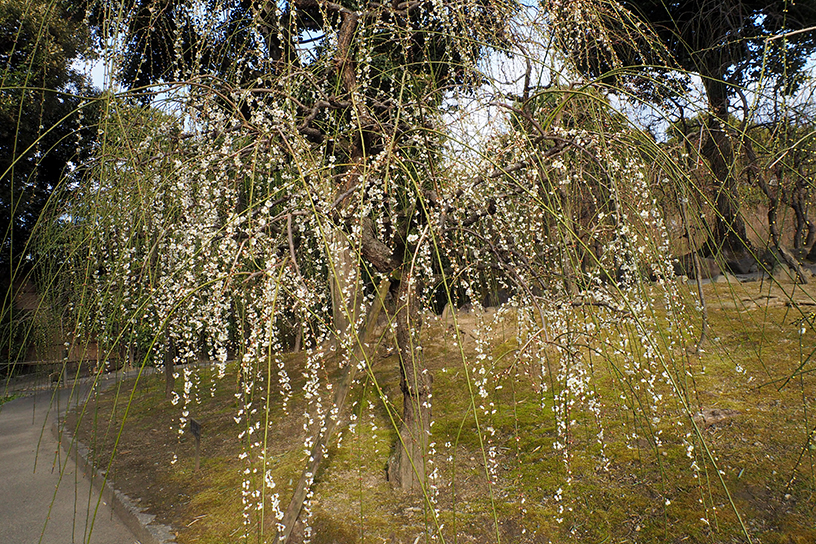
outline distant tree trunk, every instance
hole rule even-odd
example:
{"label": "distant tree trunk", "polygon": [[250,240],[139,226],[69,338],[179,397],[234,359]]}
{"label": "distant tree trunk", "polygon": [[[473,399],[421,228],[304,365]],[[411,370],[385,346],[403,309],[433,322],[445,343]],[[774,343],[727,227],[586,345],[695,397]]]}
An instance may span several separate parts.
{"label": "distant tree trunk", "polygon": [[394,452],[388,462],[388,479],[395,485],[407,491],[421,488],[425,479],[425,460],[430,432],[431,409],[430,400],[432,381],[421,360],[421,353],[415,349],[420,322],[416,292],[416,286],[411,283],[409,275],[405,272],[400,282],[396,314],[396,332],[400,361],[401,389],[403,396],[403,415],[399,433],[399,439]]}
{"label": "distant tree trunk", "polygon": [[789,204],[793,210],[796,218],[796,228],[794,236],[794,248],[798,250],[811,246],[816,238],[816,225],[808,218],[807,211],[808,190],[806,185],[807,181],[801,165],[797,170],[795,185],[789,200]]}
{"label": "distant tree trunk", "polygon": [[304,328],[302,323],[299,323],[296,327],[294,334],[295,334],[294,343],[292,350],[295,354],[296,353],[300,352],[302,348],[303,338],[303,334]]}
{"label": "distant tree trunk", "polygon": [[174,341],[168,338],[165,356],[165,399],[170,400],[173,394],[175,386],[174,369],[175,345]]}
{"label": "distant tree trunk", "polygon": [[807,180],[803,169],[800,165],[797,170],[799,174],[797,177],[797,187],[801,187],[798,194],[799,200],[799,204],[803,211],[807,228],[807,236],[805,242],[805,247],[811,247],[806,258],[811,261],[816,261],[816,233],[816,225],[807,216],[807,208],[808,192],[806,184]]}
{"label": "distant tree trunk", "polygon": [[807,229],[807,236],[805,242],[805,247],[811,247],[816,241],[816,224],[808,218],[807,212],[808,204],[808,177],[807,179],[802,167],[801,164],[798,168],[797,185],[799,188],[798,194],[800,205]]}
{"label": "distant tree trunk", "polygon": [[802,249],[804,240],[804,234],[808,223],[801,200],[801,190],[796,186],[790,200],[790,205],[794,212],[796,221],[793,242],[794,249],[798,250]]}
{"label": "distant tree trunk", "polygon": [[808,253],[805,258],[810,261],[812,262],[816,262],[816,243],[811,246],[811,247],[810,251]]}
{"label": "distant tree trunk", "polygon": [[708,328],[708,319],[707,306],[702,283],[702,269],[697,248],[695,246],[691,231],[687,209],[687,198],[685,188],[683,186],[683,192],[680,198],[680,207],[684,230],[685,237],[687,238],[692,259],[692,263],[695,276],[697,290],[701,311],[701,330],[699,338],[694,349],[694,354],[699,353],[703,345],[707,338]]}
{"label": "distant tree trunk", "polygon": [[575,226],[573,218],[572,200],[565,190],[559,185],[557,193],[560,204],[564,226],[560,229],[562,238],[561,262],[564,278],[564,286],[568,295],[572,297],[577,294],[576,279],[576,274],[574,269],[573,260],[576,254],[576,248],[580,247],[580,243],[577,239]]}
{"label": "distant tree trunk", "polygon": [[776,196],[773,195],[767,183],[762,176],[758,176],[761,187],[768,197],[769,202],[768,215],[769,229],[772,245],[777,251],[782,260],[797,276],[800,283],[804,284],[808,283],[807,275],[798,261],[781,243],[781,237],[778,225],[778,215],[779,199],[778,194],[782,189],[778,190]]}
{"label": "distant tree trunk", "polygon": [[782,190],[781,185],[777,185],[776,192],[772,189],[763,171],[757,166],[758,160],[750,140],[746,139],[744,143],[746,152],[749,160],[756,174],[756,179],[759,186],[768,199],[768,219],[770,239],[771,244],[781,259],[797,276],[800,283],[804,284],[808,283],[807,275],[799,262],[787,249],[782,246],[780,231],[778,225],[778,211]]}
{"label": "distant tree trunk", "polygon": [[715,223],[713,244],[708,245],[711,253],[719,253],[723,251],[733,254],[743,254],[751,251],[747,241],[745,224],[740,212],[740,208],[737,181],[732,171],[734,164],[734,152],[731,138],[726,129],[728,121],[728,99],[727,84],[721,79],[711,79],[703,78],[706,90],[711,114],[707,123],[707,134],[700,151],[708,162],[715,184],[716,191],[715,204],[717,215]]}

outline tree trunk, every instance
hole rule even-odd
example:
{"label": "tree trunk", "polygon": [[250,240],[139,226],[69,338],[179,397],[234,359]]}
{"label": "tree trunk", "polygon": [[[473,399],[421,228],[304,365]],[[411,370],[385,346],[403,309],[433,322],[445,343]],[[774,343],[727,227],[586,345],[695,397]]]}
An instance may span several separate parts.
{"label": "tree trunk", "polygon": [[356,322],[359,316],[359,307],[363,299],[362,288],[362,283],[360,279],[360,263],[351,246],[345,233],[338,228],[334,231],[332,243],[334,250],[331,254],[333,268],[330,272],[330,283],[332,302],[333,323],[338,339],[348,337],[351,333],[350,325]]}
{"label": "tree trunk", "polygon": [[564,276],[564,286],[568,296],[573,297],[577,295],[576,278],[573,261],[577,257],[574,249],[580,247],[580,243],[577,239],[573,217],[572,202],[569,196],[563,188],[559,185],[557,192],[564,226],[558,229],[562,238],[561,263]]}
{"label": "tree trunk", "polygon": [[165,399],[170,400],[173,394],[175,386],[174,369],[174,363],[175,347],[173,339],[168,339],[165,357]]}
{"label": "tree trunk", "polygon": [[809,193],[807,181],[808,181],[801,165],[797,169],[799,175],[797,177],[797,186],[799,189],[799,197],[807,229],[807,234],[805,242],[805,246],[811,247],[816,239],[816,224],[809,219],[807,214],[808,204],[808,197]]}
{"label": "tree trunk", "polygon": [[794,249],[799,250],[803,249],[804,235],[807,225],[807,219],[805,215],[801,196],[801,192],[797,186],[791,196],[790,205],[794,212],[796,220],[795,230],[793,242]]}
{"label": "tree trunk", "polygon": [[742,255],[752,252],[747,240],[745,223],[740,213],[738,186],[732,171],[734,164],[734,152],[731,138],[726,129],[728,118],[728,100],[727,85],[723,80],[703,78],[703,82],[707,93],[710,111],[705,140],[701,148],[701,152],[708,162],[714,180],[716,192],[715,205],[717,214],[714,231],[714,243],[709,246],[710,252],[717,254],[724,251],[733,255]]}
{"label": "tree trunk", "polygon": [[751,142],[746,140],[745,147],[748,157],[752,165],[755,165],[756,171],[756,178],[759,186],[768,199],[768,219],[770,239],[771,244],[783,261],[797,276],[799,282],[803,284],[808,284],[807,275],[799,262],[787,249],[782,246],[780,232],[778,226],[778,211],[782,189],[780,185],[775,192],[772,190],[762,170],[756,167],[758,161]]}
{"label": "tree trunk", "polygon": [[680,204],[681,216],[683,223],[685,235],[688,241],[696,282],[697,292],[701,310],[701,330],[699,338],[694,349],[695,354],[699,353],[703,345],[707,338],[708,326],[708,319],[707,306],[702,283],[702,268],[700,263],[698,251],[694,243],[689,222],[687,210],[687,200],[685,188],[683,188],[683,192],[680,198]]}
{"label": "tree trunk", "polygon": [[343,415],[346,400],[357,373],[357,361],[369,360],[371,355],[365,352],[366,346],[372,341],[373,333],[382,309],[385,303],[385,297],[390,287],[390,280],[383,280],[377,290],[377,297],[369,310],[365,325],[355,342],[350,363],[346,366],[340,379],[334,395],[332,412],[334,416],[328,417],[322,430],[318,430],[312,441],[313,444],[306,469],[303,472],[294,490],[293,495],[281,521],[282,529],[278,527],[277,538],[273,541],[285,544],[292,533],[315,477],[328,450],[331,441],[340,419]]}
{"label": "tree trunk", "polygon": [[430,433],[431,406],[430,404],[432,380],[421,361],[421,353],[415,349],[420,325],[416,296],[416,289],[406,270],[400,282],[396,316],[396,333],[400,359],[401,389],[403,396],[403,415],[399,433],[399,439],[394,452],[388,461],[388,479],[394,485],[406,491],[421,489],[425,482],[425,460]]}
{"label": "tree trunk", "polygon": [[761,187],[768,197],[769,203],[768,214],[769,230],[771,238],[771,242],[784,263],[796,274],[800,283],[804,284],[808,283],[807,275],[795,257],[786,249],[781,245],[781,237],[778,225],[779,192],[781,189],[778,190],[775,196],[771,193],[770,188],[764,178],[760,174],[759,178]]}
{"label": "tree trunk", "polygon": [[796,179],[795,186],[791,195],[789,204],[794,211],[796,218],[796,229],[794,237],[794,248],[800,250],[811,246],[816,238],[816,224],[809,220],[807,213],[808,190],[806,184],[806,178],[800,167]]}

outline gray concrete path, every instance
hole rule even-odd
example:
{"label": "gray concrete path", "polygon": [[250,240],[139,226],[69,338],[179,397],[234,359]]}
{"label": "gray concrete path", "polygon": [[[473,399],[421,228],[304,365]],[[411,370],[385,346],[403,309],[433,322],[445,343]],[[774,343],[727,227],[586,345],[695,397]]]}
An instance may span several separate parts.
{"label": "gray concrete path", "polygon": [[55,393],[51,391],[42,391],[30,396],[12,401],[0,406],[0,544],[134,544],[139,542],[121,522],[77,468],[75,462],[62,451],[52,433],[51,426],[56,417],[64,413],[69,403],[75,405],[78,398],[85,398],[89,385],[85,384],[76,389],[64,388]]}

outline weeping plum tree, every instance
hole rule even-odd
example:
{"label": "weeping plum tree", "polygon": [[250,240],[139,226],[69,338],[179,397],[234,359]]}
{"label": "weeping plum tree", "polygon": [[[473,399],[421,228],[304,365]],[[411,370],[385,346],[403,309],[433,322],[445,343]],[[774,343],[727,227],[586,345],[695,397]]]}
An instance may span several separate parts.
{"label": "weeping plum tree", "polygon": [[[286,3],[107,2],[90,4],[87,10],[110,66],[120,68],[113,92],[104,95],[97,154],[86,165],[88,178],[55,213],[43,245],[57,255],[55,284],[76,342],[98,341],[108,361],[135,345],[146,363],[192,363],[205,355],[222,377],[231,358],[239,373],[234,417],[239,441],[244,533],[288,539],[299,524],[306,540],[315,481],[335,429],[356,433],[344,403],[360,374],[373,384],[396,444],[381,464],[399,487],[420,491],[428,538],[456,539],[457,470],[442,475],[439,449],[454,459],[459,435],[443,446],[432,431],[431,371],[423,357],[423,322],[434,322],[431,308],[466,301],[478,307],[486,294],[501,289],[510,302],[489,317],[479,317],[467,350],[454,313],[445,337],[457,361],[446,361],[466,402],[459,428],[475,446],[466,477],[482,482],[496,540],[504,540],[499,502],[509,494],[504,465],[555,456],[559,482],[519,491],[518,512],[551,506],[558,527],[584,499],[572,486],[581,467],[614,470],[609,437],[621,428],[608,417],[607,406],[628,414],[618,439],[639,452],[643,441],[688,459],[690,479],[721,472],[695,419],[694,368],[681,348],[694,341],[693,314],[671,269],[672,238],[653,186],[686,183],[686,175],[664,148],[613,109],[601,86],[588,85],[563,65],[552,35],[573,28],[549,11],[498,2],[423,2],[350,4],[300,0]],[[266,434],[277,425],[273,403],[298,413],[305,433],[303,470],[286,507]],[[184,385],[171,391],[173,404],[179,404],[178,433],[208,393],[194,364],[176,367]],[[395,343],[400,384],[393,400],[374,373],[378,344]],[[501,418],[535,412],[535,423],[509,437]],[[630,41],[657,39],[627,14],[621,22]],[[511,323],[511,349],[496,354],[490,332]],[[527,405],[505,403],[517,385],[535,393]],[[542,433],[550,433],[527,451],[520,435]],[[611,387],[594,382],[604,363],[610,370]],[[445,523],[444,503],[454,505],[453,528]],[[297,366],[283,352],[302,347]]]}
{"label": "weeping plum tree", "polygon": [[[130,16],[111,20],[106,14],[123,12],[116,5],[103,3],[90,6],[102,41],[123,29],[125,37],[120,82],[140,93],[141,102],[149,102],[148,85],[186,81],[195,97],[203,84],[212,103],[201,103],[193,116],[195,123],[210,124],[215,116],[229,116],[235,125],[214,130],[249,129],[267,148],[256,150],[252,159],[261,163],[310,161],[296,173],[314,192],[296,197],[280,192],[286,180],[271,182],[264,206],[273,201],[279,223],[285,218],[291,267],[301,276],[297,255],[305,226],[294,225],[293,198],[307,198],[316,209],[328,259],[324,264],[331,279],[332,329],[350,350],[365,314],[364,284],[376,276],[392,279],[395,302],[393,322],[400,355],[401,387],[404,397],[400,443],[388,473],[397,484],[409,489],[417,483],[417,461],[423,457],[430,418],[430,378],[423,369],[412,330],[418,321],[416,259],[428,251],[429,206],[434,205],[439,149],[440,106],[446,93],[474,88],[479,82],[474,69],[489,47],[502,46],[507,20],[515,9],[511,2],[460,2],[351,5],[301,0],[282,4],[275,2],[218,4],[224,16],[215,21],[202,21],[196,13],[205,4],[145,1],[123,6]],[[236,187],[234,210],[251,222],[258,213],[258,195],[249,187]],[[378,198],[383,209],[370,209],[367,198]],[[275,235],[283,228],[276,223],[265,227]],[[331,203],[314,203],[318,192]],[[237,151],[236,163],[247,153]],[[222,220],[212,227],[223,228]]]}

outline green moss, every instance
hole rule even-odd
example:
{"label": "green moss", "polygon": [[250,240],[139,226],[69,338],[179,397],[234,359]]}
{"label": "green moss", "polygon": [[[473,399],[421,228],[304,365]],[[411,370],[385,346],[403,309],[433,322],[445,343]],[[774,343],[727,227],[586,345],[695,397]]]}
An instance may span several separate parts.
{"label": "green moss", "polygon": [[18,393],[11,393],[13,394],[8,394],[1,396],[0,397],[0,407],[4,404],[8,402],[12,401],[22,396],[22,394]]}
{"label": "green moss", "polygon": [[[558,416],[554,399],[565,389],[556,351],[547,346],[543,369],[515,360],[518,344],[508,329],[487,347],[492,358],[479,367],[472,339],[465,338],[464,361],[443,327],[424,329],[424,359],[434,378],[432,443],[436,453],[427,460],[427,472],[436,471],[427,494],[406,494],[392,488],[385,478],[387,462],[394,447],[402,409],[396,356],[372,356],[370,369],[360,375],[350,391],[337,436],[316,478],[310,508],[314,542],[412,542],[419,536],[440,530],[446,542],[493,541],[497,532],[504,542],[675,542],[739,542],[743,527],[763,542],[809,541],[814,509],[814,455],[807,438],[814,425],[814,375],[808,358],[816,347],[816,331],[799,335],[789,308],[783,306],[746,311],[715,307],[709,309],[709,341],[700,355],[688,355],[683,344],[669,346],[665,309],[656,306],[650,323],[663,358],[644,370],[631,365],[648,363],[636,331],[623,327],[596,308],[579,315],[603,325],[597,345],[579,347],[587,389],[571,398],[570,412]],[[153,506],[182,503],[179,542],[227,542],[247,531],[254,539],[260,528],[257,512],[252,511],[248,528],[243,525],[242,482],[249,477],[252,489],[260,486],[263,471],[253,447],[254,460],[237,458],[249,442],[237,440],[234,368],[213,397],[194,407],[209,440],[200,471],[193,473],[190,437],[173,435],[180,461],[162,473],[174,491]],[[285,414],[275,385],[270,397],[267,467],[284,509],[304,466],[303,411],[307,404],[302,390],[303,354],[285,357],[296,391]],[[151,376],[136,388],[120,451],[130,449],[128,432],[148,437],[159,421],[169,427],[180,410],[163,400],[163,380]],[[102,396],[93,413],[100,451],[115,433],[131,390],[125,385]],[[728,418],[711,426],[690,418],[702,409],[730,410]],[[709,300],[726,297],[727,284],[707,285]],[[614,350],[619,335],[630,340],[629,360]],[[200,388],[207,391],[212,377],[204,371]],[[334,376],[335,363],[326,363],[327,377]],[[485,397],[480,394],[475,381],[484,379]],[[263,527],[266,535],[274,528],[270,516]],[[557,428],[566,422],[568,433],[562,437]],[[252,401],[261,403],[261,391],[254,391]],[[320,401],[328,407],[329,392]],[[697,315],[682,318],[693,324]],[[684,339],[693,344],[695,332]]]}

